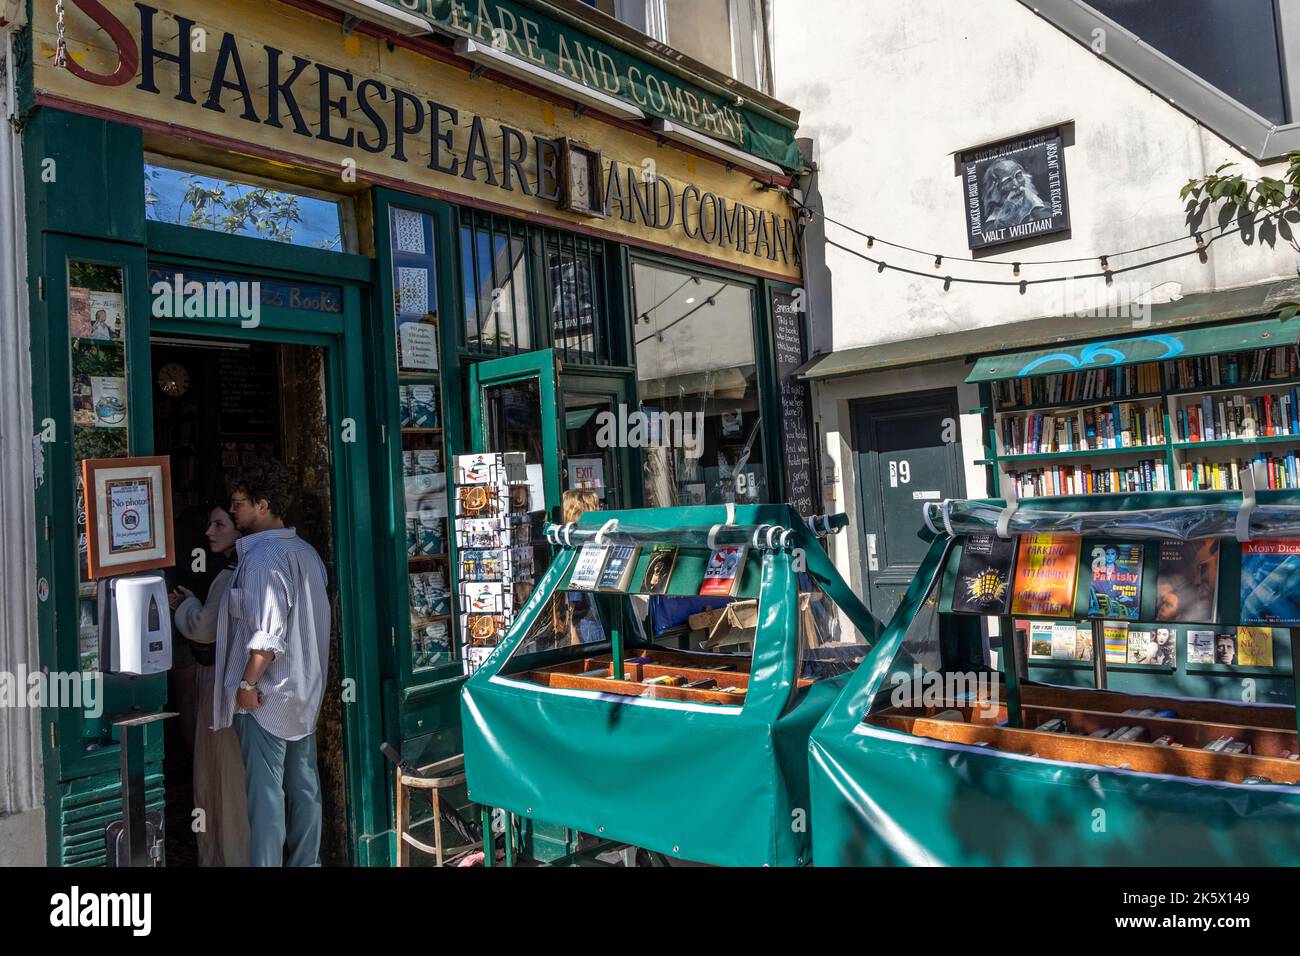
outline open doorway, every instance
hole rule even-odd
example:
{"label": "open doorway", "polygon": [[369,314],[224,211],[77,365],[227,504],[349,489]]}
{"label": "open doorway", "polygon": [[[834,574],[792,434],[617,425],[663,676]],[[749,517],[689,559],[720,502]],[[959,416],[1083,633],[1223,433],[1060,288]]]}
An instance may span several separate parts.
{"label": "open doorway", "polygon": [[[285,522],[317,550],[326,566],[332,610],[332,629],[326,691],[316,731],[323,809],[322,864],[346,865],[349,861],[340,682],[339,598],[332,509],[331,442],[326,403],[326,350],[314,345],[157,335],[151,339],[155,454],[171,456],[177,565],[167,572],[169,589],[183,585],[204,601],[213,578],[226,564],[222,557],[208,553],[205,531],[211,506],[229,504],[228,479],[248,460],[270,457],[284,462],[292,474],[295,496]],[[199,857],[193,787],[194,730],[196,725],[198,670],[206,655],[177,632],[167,708],[181,715],[165,724],[166,859],[169,866],[198,865]]]}

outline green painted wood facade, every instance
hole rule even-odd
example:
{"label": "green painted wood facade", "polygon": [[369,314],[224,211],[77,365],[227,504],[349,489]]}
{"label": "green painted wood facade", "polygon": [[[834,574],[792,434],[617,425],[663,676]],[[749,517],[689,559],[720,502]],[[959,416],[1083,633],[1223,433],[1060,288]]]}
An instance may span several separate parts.
{"label": "green painted wood facade", "polygon": [[[130,454],[153,453],[150,334],[316,345],[324,350],[330,439],[333,530],[339,588],[342,679],[354,682],[355,695],[343,707],[348,843],[352,864],[387,865],[394,856],[392,771],[378,749],[386,739],[417,765],[462,751],[459,661],[415,672],[408,653],[401,452],[395,329],[387,303],[393,302],[387,211],[393,205],[428,213],[435,223],[445,458],[480,447],[482,424],[475,385],[515,373],[546,375],[556,414],[545,446],[556,451],[546,470],[547,510],[557,509],[562,485],[563,388],[569,386],[635,405],[637,397],[631,310],[632,259],[683,268],[682,263],[605,241],[611,357],[606,365],[556,363],[548,317],[533,307],[534,351],[486,362],[467,348],[459,251],[461,207],[378,187],[354,197],[374,227],[374,258],[228,235],[146,220],[143,169],[146,149],[140,130],[121,124],[46,108],[28,112],[23,136],[26,168],[34,413],[37,427],[52,421],[55,439],[44,446],[44,481],[36,493],[38,574],[50,583],[49,599],[39,604],[40,655],[49,670],[78,669],[76,528],[66,261],[70,258],[118,265],[124,270]],[[105,719],[90,721],[78,711],[48,711],[44,714],[47,857],[51,864],[102,863],[102,827],[117,816],[119,748],[111,736],[110,715],[159,710],[167,700],[166,676],[105,679]],[[238,321],[151,318],[149,268],[156,265],[329,285],[344,290],[340,315],[263,308],[260,326],[242,330]],[[766,281],[719,270],[715,274],[753,290],[755,340],[764,420],[778,422]],[[146,737],[150,806],[161,805],[163,740],[156,723]],[[625,507],[642,503],[640,451],[627,448],[621,470]],[[783,487],[779,437],[773,427],[763,433],[772,488]],[[56,179],[42,180],[45,159],[55,160]],[[355,427],[354,441],[344,440],[344,419]],[[532,282],[543,282],[541,264],[532,269]],[[692,265],[691,270],[708,276],[716,271]]]}

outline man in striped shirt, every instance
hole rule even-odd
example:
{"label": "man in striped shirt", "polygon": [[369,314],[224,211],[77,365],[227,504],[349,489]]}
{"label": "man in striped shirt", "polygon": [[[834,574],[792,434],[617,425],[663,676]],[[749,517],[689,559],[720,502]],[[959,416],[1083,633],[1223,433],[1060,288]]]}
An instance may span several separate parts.
{"label": "man in striped shirt", "polygon": [[314,731],[323,697],[330,641],[330,607],[326,589],[326,569],[317,552],[283,524],[291,489],[287,468],[277,461],[260,461],[248,464],[231,483],[230,514],[243,535],[237,542],[237,564],[218,617],[214,711],[214,730],[235,725],[244,759],[250,828],[250,863],[255,866],[319,866],[322,813]]}

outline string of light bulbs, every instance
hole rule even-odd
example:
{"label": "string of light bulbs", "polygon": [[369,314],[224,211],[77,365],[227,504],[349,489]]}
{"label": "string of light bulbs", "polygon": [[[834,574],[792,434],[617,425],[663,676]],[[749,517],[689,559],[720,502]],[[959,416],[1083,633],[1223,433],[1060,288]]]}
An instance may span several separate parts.
{"label": "string of light bulbs", "polygon": [[[1268,212],[1255,219],[1256,213],[1244,214],[1209,228],[1221,230],[1207,239],[1201,230],[1193,234],[1119,253],[1072,259],[1012,262],[1004,260],[975,260],[962,257],[951,257],[957,260],[977,263],[1013,266],[1013,276],[1019,276],[1022,265],[1055,264],[1098,261],[1100,271],[1035,279],[1020,279],[1002,280],[954,277],[891,264],[885,260],[873,257],[828,238],[826,244],[842,250],[877,266],[878,273],[890,270],[943,282],[946,291],[954,283],[1018,287],[1023,295],[1028,286],[1103,277],[1109,285],[1113,280],[1113,276],[1184,258],[1189,255],[1199,255],[1204,262],[1209,245],[1227,236],[1242,233],[1248,226],[1254,226],[1279,214]],[[1189,240],[1194,238],[1195,248],[1127,266],[1112,268],[1109,261],[1112,256],[1120,257]],[[878,242],[895,248],[928,256],[933,254],[883,240],[825,216],[825,220],[867,239],[869,250]],[[941,268],[944,256],[935,253],[935,269]]]}

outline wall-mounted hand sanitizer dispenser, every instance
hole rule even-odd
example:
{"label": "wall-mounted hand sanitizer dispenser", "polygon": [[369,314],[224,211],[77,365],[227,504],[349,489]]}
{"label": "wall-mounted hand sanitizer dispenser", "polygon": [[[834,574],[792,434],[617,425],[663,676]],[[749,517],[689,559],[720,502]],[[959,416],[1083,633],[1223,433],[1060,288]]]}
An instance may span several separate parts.
{"label": "wall-mounted hand sanitizer dispenser", "polygon": [[106,672],[137,676],[165,672],[172,667],[172,633],[165,580],[160,574],[101,579],[98,592],[101,661],[107,663]]}

